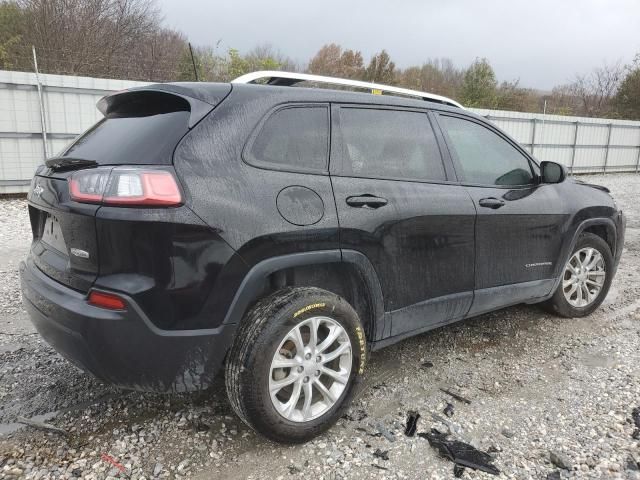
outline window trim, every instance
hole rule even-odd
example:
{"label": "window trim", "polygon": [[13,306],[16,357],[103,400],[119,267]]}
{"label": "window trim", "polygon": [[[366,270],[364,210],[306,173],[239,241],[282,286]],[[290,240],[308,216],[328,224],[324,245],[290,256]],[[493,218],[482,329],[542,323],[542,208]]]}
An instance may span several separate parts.
{"label": "window trim", "polygon": [[[397,181],[432,184],[455,184],[459,183],[452,177],[453,170],[445,153],[444,141],[439,132],[439,128],[432,120],[429,109],[408,107],[371,104],[343,103],[335,103],[331,102],[331,132],[330,175],[336,177],[368,179]],[[425,115],[426,125],[432,129],[442,164],[444,175],[444,179],[422,179],[407,177],[400,177],[373,175],[356,175],[345,172],[342,148],[344,144],[340,122],[340,112],[342,108],[349,109],[359,109],[401,111],[418,113]]]}
{"label": "window trim", "polygon": [[[540,184],[540,177],[536,172],[534,166],[539,169],[538,163],[516,142],[492,125],[477,118],[457,113],[439,110],[433,112],[437,126],[441,133],[445,142],[448,155],[454,168],[458,184],[465,186],[493,188],[511,189],[530,188]],[[448,133],[440,120],[440,116],[446,116],[458,118],[474,123],[492,132],[516,149],[527,160],[533,178],[532,183],[513,185],[504,185],[480,183],[470,182],[465,180],[462,175],[463,169]]]}
{"label": "window trim", "polygon": [[[246,141],[241,153],[241,157],[243,162],[250,166],[261,169],[285,172],[321,175],[329,175],[329,161],[331,146],[331,117],[330,104],[326,102],[288,102],[290,103],[280,104],[270,109],[261,119],[254,128]],[[296,108],[323,108],[326,114],[327,142],[326,158],[323,169],[299,167],[291,165],[281,164],[260,160],[253,156],[251,152],[254,143],[263,130],[269,119],[281,111]]]}

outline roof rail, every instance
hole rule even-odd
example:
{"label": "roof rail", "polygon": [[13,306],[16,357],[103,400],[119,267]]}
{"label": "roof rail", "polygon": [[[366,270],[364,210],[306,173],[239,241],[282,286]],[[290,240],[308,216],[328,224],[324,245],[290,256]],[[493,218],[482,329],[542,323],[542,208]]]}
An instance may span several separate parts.
{"label": "roof rail", "polygon": [[464,108],[461,104],[449,98],[430,93],[363,81],[324,76],[309,74],[279,71],[255,71],[241,76],[231,81],[231,83],[242,84],[248,84],[260,79],[268,79],[267,84],[271,85],[290,86],[303,81],[346,86],[374,91],[386,92],[401,95],[421,98],[422,100],[435,102],[460,108]]}

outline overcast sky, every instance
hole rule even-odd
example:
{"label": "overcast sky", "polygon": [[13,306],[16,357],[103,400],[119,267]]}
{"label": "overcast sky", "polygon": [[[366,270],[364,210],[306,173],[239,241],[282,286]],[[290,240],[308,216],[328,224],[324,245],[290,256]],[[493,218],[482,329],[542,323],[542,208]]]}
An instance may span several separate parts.
{"label": "overcast sky", "polygon": [[183,31],[195,45],[213,45],[220,39],[222,48],[234,47],[244,53],[257,45],[268,44],[300,63],[306,63],[321,46],[331,42],[362,51],[367,62],[370,55],[385,48],[399,67],[422,63],[426,58],[449,57],[459,66],[466,66],[477,57],[488,57],[500,81],[520,79],[521,86],[545,89],[571,81],[576,73],[584,73],[604,63],[630,62],[636,52],[640,52],[640,0],[402,0],[389,1],[367,0],[303,0],[284,2],[261,0],[158,0],[168,26]]}

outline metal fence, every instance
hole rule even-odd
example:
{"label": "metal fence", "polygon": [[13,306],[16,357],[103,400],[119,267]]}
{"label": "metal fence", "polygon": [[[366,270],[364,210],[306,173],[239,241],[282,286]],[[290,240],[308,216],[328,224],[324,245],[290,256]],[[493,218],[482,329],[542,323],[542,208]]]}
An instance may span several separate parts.
{"label": "metal fence", "polygon": [[[0,71],[0,194],[26,192],[31,178],[37,166],[43,163],[47,151],[51,156],[60,151],[74,138],[83,132],[101,118],[101,114],[96,108],[97,101],[103,96],[114,91],[146,84],[139,82],[81,77],[39,74],[39,78],[33,73],[5,71]],[[38,91],[38,80],[40,80],[42,95]]]}
{"label": "metal fence", "polygon": [[[51,155],[61,150],[74,138],[95,123],[101,116],[94,104],[103,96],[111,92],[145,84],[141,82],[55,75],[39,75],[23,72],[0,71],[0,194],[25,192],[35,169],[44,159],[47,151]],[[517,140],[539,160],[553,160],[564,164],[574,173],[638,171],[640,160],[640,122],[474,109],[476,113],[485,116]]]}

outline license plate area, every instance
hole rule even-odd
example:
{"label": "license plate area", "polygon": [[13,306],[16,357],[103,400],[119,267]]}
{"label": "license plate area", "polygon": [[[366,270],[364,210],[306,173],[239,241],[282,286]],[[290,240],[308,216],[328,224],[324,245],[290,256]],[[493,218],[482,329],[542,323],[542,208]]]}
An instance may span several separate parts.
{"label": "license plate area", "polygon": [[50,247],[65,255],[68,255],[66,244],[59,221],[53,214],[47,214],[45,221],[41,239],[41,241]]}

